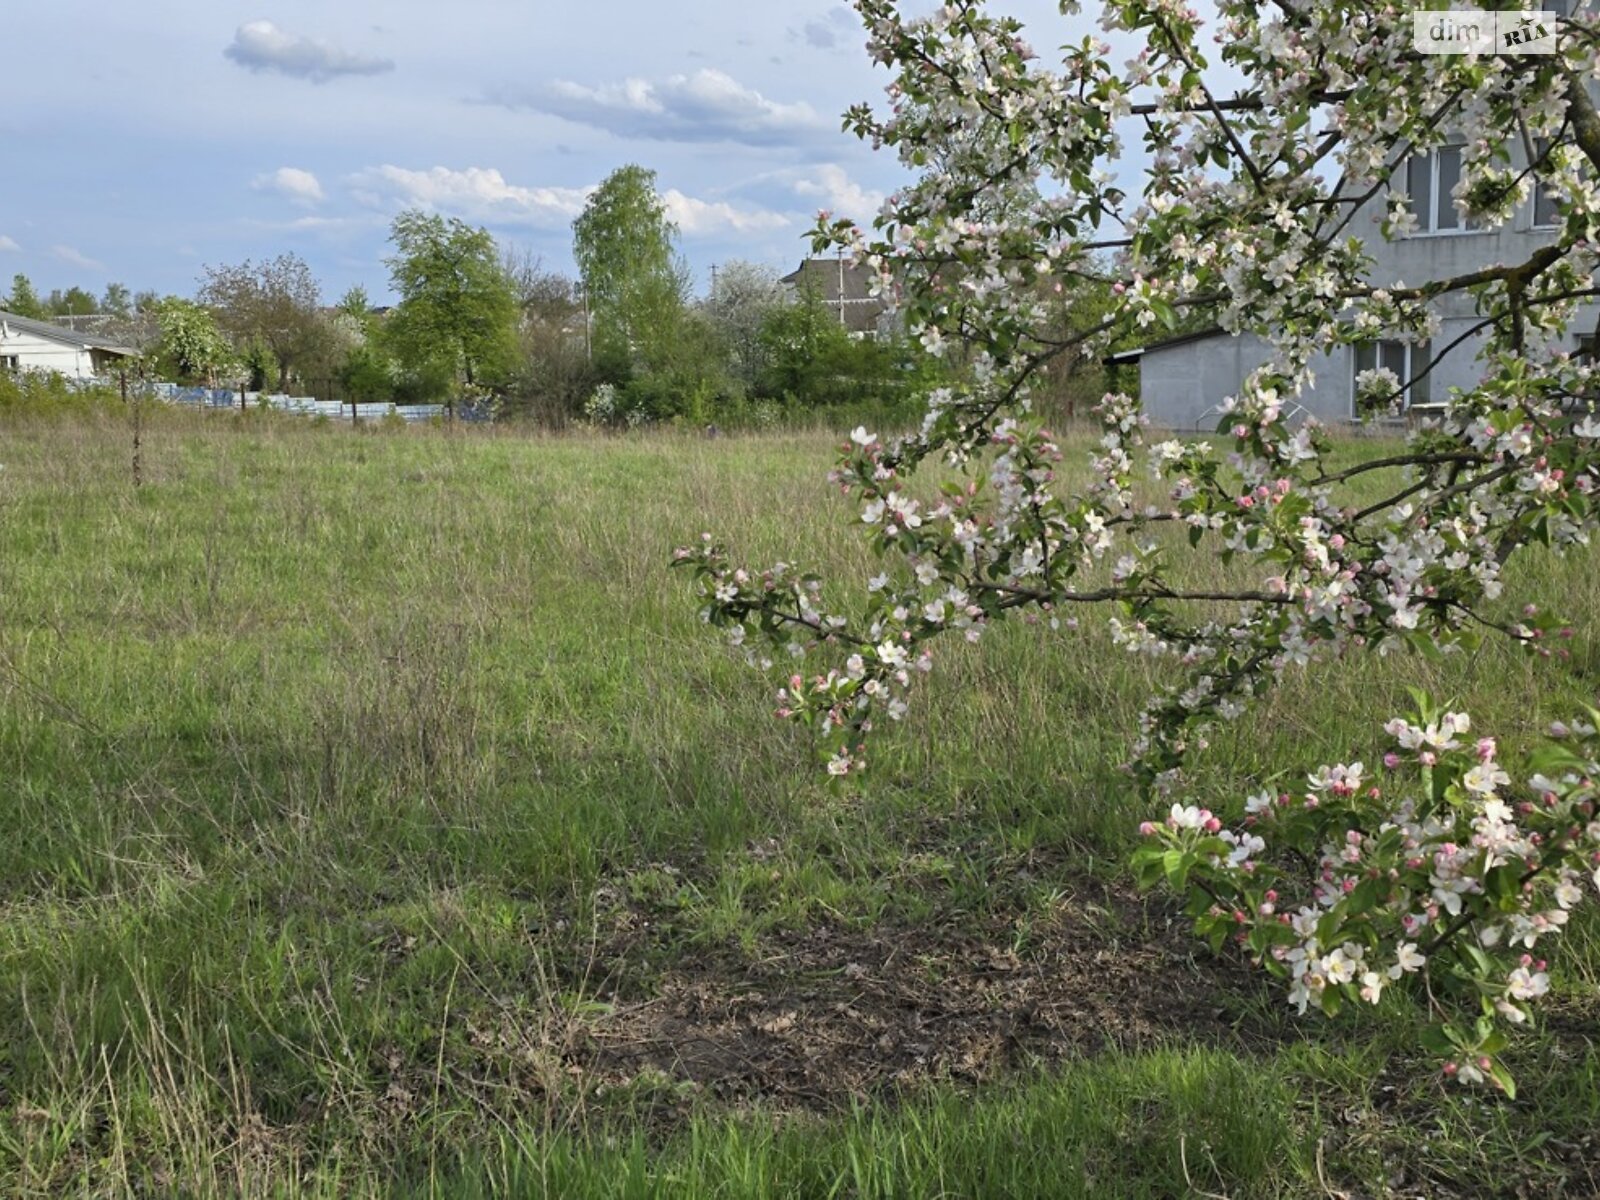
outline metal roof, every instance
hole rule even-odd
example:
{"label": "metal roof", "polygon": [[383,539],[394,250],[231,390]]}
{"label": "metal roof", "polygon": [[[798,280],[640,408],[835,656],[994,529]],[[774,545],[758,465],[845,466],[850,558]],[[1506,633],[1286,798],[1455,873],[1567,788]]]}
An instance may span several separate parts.
{"label": "metal roof", "polygon": [[839,314],[842,324],[853,332],[873,331],[877,328],[878,318],[888,308],[883,298],[871,294],[869,284],[873,276],[868,269],[837,258],[809,258],[802,262],[799,268],[780,279],[781,283],[797,288],[809,286],[815,288],[823,305]]}
{"label": "metal roof", "polygon": [[104,338],[83,335],[56,323],[27,318],[0,309],[0,325],[47,339],[85,349],[98,350],[130,356],[134,356],[137,351]]}
{"label": "metal roof", "polygon": [[867,268],[832,258],[811,258],[804,261],[798,269],[783,277],[780,282],[796,286],[809,281],[817,286],[824,301],[837,304],[840,299],[841,282],[843,286],[843,298],[846,303],[868,303],[882,305],[881,299],[871,294],[869,284],[872,276]]}

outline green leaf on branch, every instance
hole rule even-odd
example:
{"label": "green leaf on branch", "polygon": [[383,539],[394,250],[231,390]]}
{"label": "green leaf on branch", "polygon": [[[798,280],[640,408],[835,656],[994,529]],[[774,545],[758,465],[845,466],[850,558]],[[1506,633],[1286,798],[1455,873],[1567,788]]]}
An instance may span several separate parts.
{"label": "green leaf on branch", "polygon": [[1178,891],[1182,891],[1186,885],[1189,873],[1195,861],[1193,854],[1177,849],[1169,849],[1162,854],[1162,866],[1169,886]]}

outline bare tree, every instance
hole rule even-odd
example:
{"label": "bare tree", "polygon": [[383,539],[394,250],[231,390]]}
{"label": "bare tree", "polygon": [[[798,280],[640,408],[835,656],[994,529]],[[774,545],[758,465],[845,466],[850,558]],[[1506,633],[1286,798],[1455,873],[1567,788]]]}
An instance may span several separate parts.
{"label": "bare tree", "polygon": [[558,426],[579,409],[592,388],[585,317],[579,281],[544,268],[542,259],[525,247],[505,243],[501,247],[501,265],[517,299],[519,317],[517,362],[507,407],[542,424]]}
{"label": "bare tree", "polygon": [[257,264],[248,260],[237,264],[204,268],[198,300],[213,310],[221,327],[246,356],[253,343],[269,353],[282,382],[304,376],[306,369],[326,358],[327,328],[322,318],[320,288],[308,265],[297,254],[287,253]]}

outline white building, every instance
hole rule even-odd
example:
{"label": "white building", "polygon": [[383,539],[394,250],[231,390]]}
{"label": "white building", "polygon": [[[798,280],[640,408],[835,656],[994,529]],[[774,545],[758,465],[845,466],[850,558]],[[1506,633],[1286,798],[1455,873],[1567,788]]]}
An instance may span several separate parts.
{"label": "white building", "polygon": [[[1417,232],[1387,240],[1377,226],[1386,210],[1381,188],[1358,211],[1350,231],[1363,236],[1374,263],[1370,281],[1381,286],[1401,280],[1412,286],[1451,279],[1498,263],[1520,263],[1558,239],[1556,206],[1541,186],[1506,225],[1488,229],[1462,219],[1451,194],[1463,171],[1461,144],[1448,144],[1430,153],[1413,156],[1395,168],[1390,185],[1406,194],[1417,220]],[[1474,300],[1465,290],[1454,290],[1433,302],[1441,322],[1435,344],[1387,341],[1340,347],[1312,364],[1316,382],[1300,394],[1290,415],[1311,414],[1329,424],[1356,419],[1355,381],[1361,371],[1388,367],[1404,385],[1402,409],[1422,413],[1443,407],[1452,388],[1469,391],[1481,381],[1486,367],[1477,357],[1484,341]],[[1275,357],[1267,342],[1254,334],[1235,336],[1214,330],[1177,337],[1110,356],[1109,363],[1138,364],[1142,406],[1154,424],[1177,431],[1214,431],[1225,399],[1238,394],[1248,373]],[[1554,347],[1585,356],[1595,354],[1595,334],[1600,325],[1600,301],[1584,301]],[[1511,146],[1513,166],[1528,166],[1523,145]],[[1565,0],[1546,0],[1541,8],[1560,10]]]}
{"label": "white building", "polygon": [[49,322],[22,317],[0,310],[0,370],[54,372],[70,378],[85,379],[100,375],[111,363],[134,354],[133,350],[91,333],[80,333]]}
{"label": "white building", "polygon": [[[1489,231],[1462,225],[1440,180],[1459,170],[1460,147],[1450,145],[1410,165],[1407,184],[1420,218],[1420,232],[1388,242],[1375,235],[1367,243],[1375,261],[1374,282],[1415,285],[1451,278],[1498,263],[1524,262],[1533,251],[1555,241],[1542,196],[1523,208],[1507,226]],[[1312,362],[1316,382],[1299,394],[1290,415],[1311,414],[1329,424],[1356,420],[1356,376],[1374,367],[1388,367],[1405,386],[1401,408],[1418,414],[1443,408],[1453,387],[1469,392],[1482,378],[1486,367],[1477,357],[1485,335],[1472,332],[1481,322],[1467,293],[1453,292],[1434,302],[1441,320],[1437,354],[1428,342],[1383,341],[1339,348]],[[1234,336],[1215,330],[1176,337],[1110,356],[1108,363],[1138,365],[1141,403],[1154,425],[1178,431],[1211,432],[1216,429],[1224,400],[1239,393],[1248,374],[1275,357],[1267,341],[1253,334]],[[1556,347],[1582,355],[1593,355],[1600,303],[1582,303],[1564,334],[1555,339]],[[1375,223],[1381,214],[1374,203],[1369,218]]]}

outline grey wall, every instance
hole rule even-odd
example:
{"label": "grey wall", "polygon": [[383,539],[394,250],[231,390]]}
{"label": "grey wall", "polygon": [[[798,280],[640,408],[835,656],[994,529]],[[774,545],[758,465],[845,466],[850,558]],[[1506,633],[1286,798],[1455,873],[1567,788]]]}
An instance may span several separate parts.
{"label": "grey wall", "polygon": [[[1268,359],[1266,343],[1253,335],[1221,336],[1147,351],[1139,362],[1142,405],[1154,424],[1177,430],[1213,430],[1218,422],[1217,406],[1239,390],[1247,373]],[[1352,219],[1348,232],[1363,239],[1374,262],[1369,279],[1391,285],[1414,285],[1454,277],[1494,264],[1522,262],[1538,248],[1555,240],[1552,230],[1534,228],[1532,202],[1522,207],[1506,226],[1491,231],[1423,234],[1385,242],[1379,225],[1383,212],[1381,193]],[[1317,382],[1297,399],[1302,408],[1328,422],[1348,420],[1355,414],[1352,354],[1342,347],[1313,365]],[[1433,402],[1443,402],[1451,387],[1470,389],[1481,379],[1483,367],[1476,359],[1483,340],[1480,333],[1444,354],[1430,376]],[[1436,356],[1477,322],[1470,295],[1455,292],[1439,299],[1442,328],[1431,349]],[[1582,305],[1559,345],[1575,348],[1578,334],[1592,334],[1600,317],[1600,303]],[[1525,164],[1520,148],[1513,151],[1514,163]]]}
{"label": "grey wall", "polygon": [[1180,430],[1209,432],[1215,428],[1220,417],[1216,409],[1225,398],[1236,393],[1245,375],[1266,360],[1267,345],[1255,336],[1230,337],[1223,335],[1147,351],[1140,361],[1141,401],[1154,424]]}

